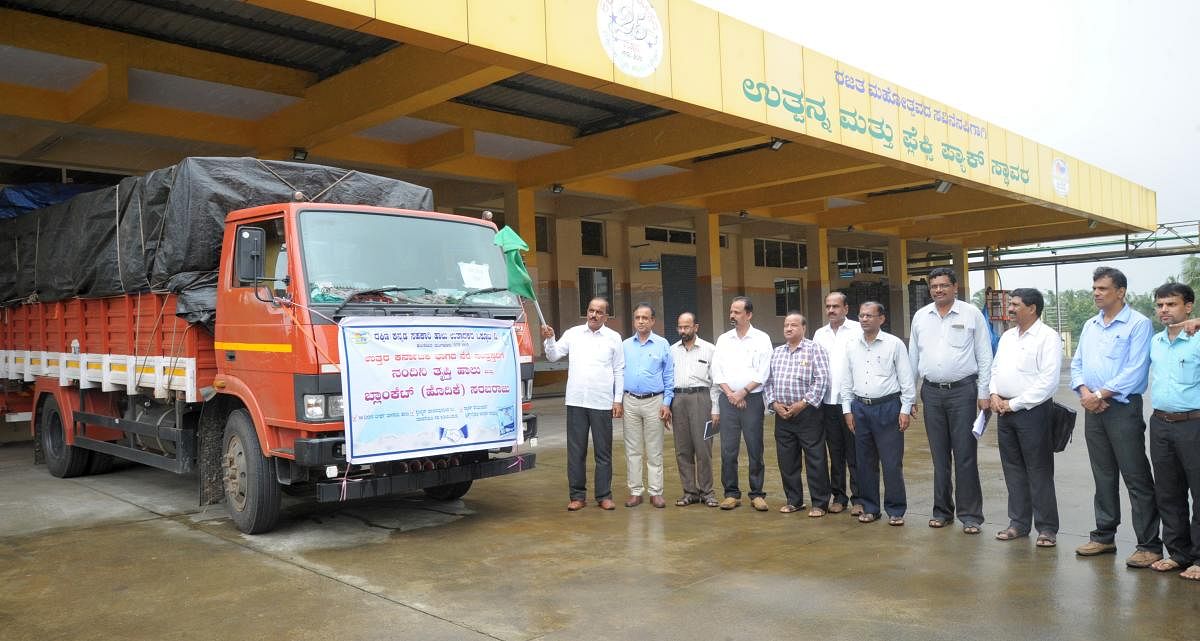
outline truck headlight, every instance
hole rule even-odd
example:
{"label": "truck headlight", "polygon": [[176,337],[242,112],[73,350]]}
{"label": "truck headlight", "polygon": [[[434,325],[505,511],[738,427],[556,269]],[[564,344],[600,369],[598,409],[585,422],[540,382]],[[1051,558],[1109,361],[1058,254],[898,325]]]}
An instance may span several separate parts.
{"label": "truck headlight", "polygon": [[339,418],[343,417],[344,411],[344,402],[343,395],[339,394],[334,395],[329,395],[327,399],[327,410],[329,418]]}
{"label": "truck headlight", "polygon": [[325,407],[325,395],[321,394],[305,394],[303,399],[305,418],[310,419],[319,419],[324,418],[326,414]]}

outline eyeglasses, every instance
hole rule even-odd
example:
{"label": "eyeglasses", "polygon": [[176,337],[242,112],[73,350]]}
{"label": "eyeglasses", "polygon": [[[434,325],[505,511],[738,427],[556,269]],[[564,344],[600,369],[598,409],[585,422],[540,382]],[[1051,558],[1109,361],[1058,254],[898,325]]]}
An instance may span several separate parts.
{"label": "eyeglasses", "polygon": [[882,317],[882,315],[874,314],[860,314],[858,319],[871,319],[878,318]]}
{"label": "eyeglasses", "polygon": [[929,286],[931,290],[954,289],[956,285],[950,284],[934,284]]}

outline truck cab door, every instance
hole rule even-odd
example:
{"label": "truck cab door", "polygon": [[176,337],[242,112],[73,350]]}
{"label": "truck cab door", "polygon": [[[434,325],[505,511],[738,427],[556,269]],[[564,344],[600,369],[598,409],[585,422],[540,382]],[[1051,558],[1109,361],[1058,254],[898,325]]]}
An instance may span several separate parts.
{"label": "truck cab door", "polygon": [[[291,407],[291,375],[295,370],[297,329],[289,312],[277,299],[292,296],[285,217],[281,213],[275,216],[241,223],[233,230],[232,255],[226,258],[225,282],[221,283],[218,305],[215,349],[219,369],[244,380],[269,397],[276,394],[288,401],[267,415],[281,416],[280,412]],[[238,259],[254,253],[261,266],[261,279],[246,278],[245,273],[239,274]],[[263,403],[264,412],[274,403]]]}

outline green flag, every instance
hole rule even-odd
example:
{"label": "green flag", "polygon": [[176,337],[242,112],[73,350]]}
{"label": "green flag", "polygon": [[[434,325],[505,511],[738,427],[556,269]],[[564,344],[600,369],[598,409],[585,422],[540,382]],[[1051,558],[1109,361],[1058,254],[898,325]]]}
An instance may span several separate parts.
{"label": "green flag", "polygon": [[505,226],[497,232],[493,242],[496,246],[500,247],[505,256],[508,281],[508,290],[523,297],[536,301],[536,296],[534,292],[534,285],[520,254],[521,251],[528,251],[528,245],[518,234],[509,227]]}

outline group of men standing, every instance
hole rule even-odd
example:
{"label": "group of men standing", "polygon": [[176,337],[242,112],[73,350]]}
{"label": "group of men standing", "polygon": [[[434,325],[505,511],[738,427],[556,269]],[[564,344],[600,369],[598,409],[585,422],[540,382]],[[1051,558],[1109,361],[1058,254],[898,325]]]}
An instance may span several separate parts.
{"label": "group of men standing", "polygon": [[[676,322],[680,340],[672,345],[654,332],[654,309],[643,302],[634,309],[635,335],[623,341],[607,326],[608,302],[599,298],[589,302],[586,324],[567,330],[557,341],[552,327],[541,328],[549,361],[570,355],[566,394],[570,512],[586,506],[586,452],[591,432],[596,466],[593,492],[601,509],[615,509],[611,488],[612,419],[624,417],[630,508],[642,504],[645,492],[654,507],[664,507],[663,431],[672,431],[683,492],[674,505],[702,504],[731,511],[742,504],[738,457],[744,440],[748,459],[748,497],[755,510],[766,511],[763,417],[771,412],[787,513],[805,509],[802,470],[807,478],[812,518],[849,509],[864,524],[887,516],[890,525],[903,526],[907,505],[903,472],[904,433],[917,413],[917,384],[935,476],[930,528],[945,528],[958,519],[965,534],[979,534],[984,520],[974,424],[980,412],[996,413],[999,451],[1008,493],[1008,526],[994,535],[1001,542],[1025,538],[1036,528],[1038,547],[1055,547],[1059,522],[1053,474],[1052,401],[1062,370],[1062,338],[1040,320],[1045,300],[1036,288],[1013,289],[1008,310],[1016,325],[1004,333],[994,353],[988,321],[978,309],[957,298],[957,274],[939,267],[927,277],[933,301],[913,314],[909,345],[881,329],[886,322],[886,306],[874,301],[860,305],[857,322],[849,319],[846,295],[836,291],[825,298],[826,323],[808,340],[805,316],[793,311],[784,318],[784,344],[773,348],[769,336],[752,325],[753,305],[748,297],[734,297],[728,314],[732,327],[713,344],[701,339],[695,314],[682,313]],[[1076,554],[1092,556],[1116,551],[1114,536],[1120,517],[1118,478],[1126,480],[1139,547],[1126,564],[1163,571],[1185,568],[1183,578],[1200,580],[1200,514],[1189,516],[1188,491],[1195,502],[1200,492],[1200,338],[1193,337],[1200,321],[1189,320],[1195,295],[1186,285],[1169,283],[1155,291],[1157,314],[1166,328],[1152,339],[1149,320],[1124,303],[1126,280],[1119,270],[1103,267],[1094,273],[1093,294],[1099,313],[1084,325],[1071,366],[1071,386],[1085,411],[1084,432],[1095,482],[1096,528]],[[1141,400],[1151,370],[1154,374],[1150,461],[1146,459]],[[720,434],[722,500],[714,492],[711,439]]]}

